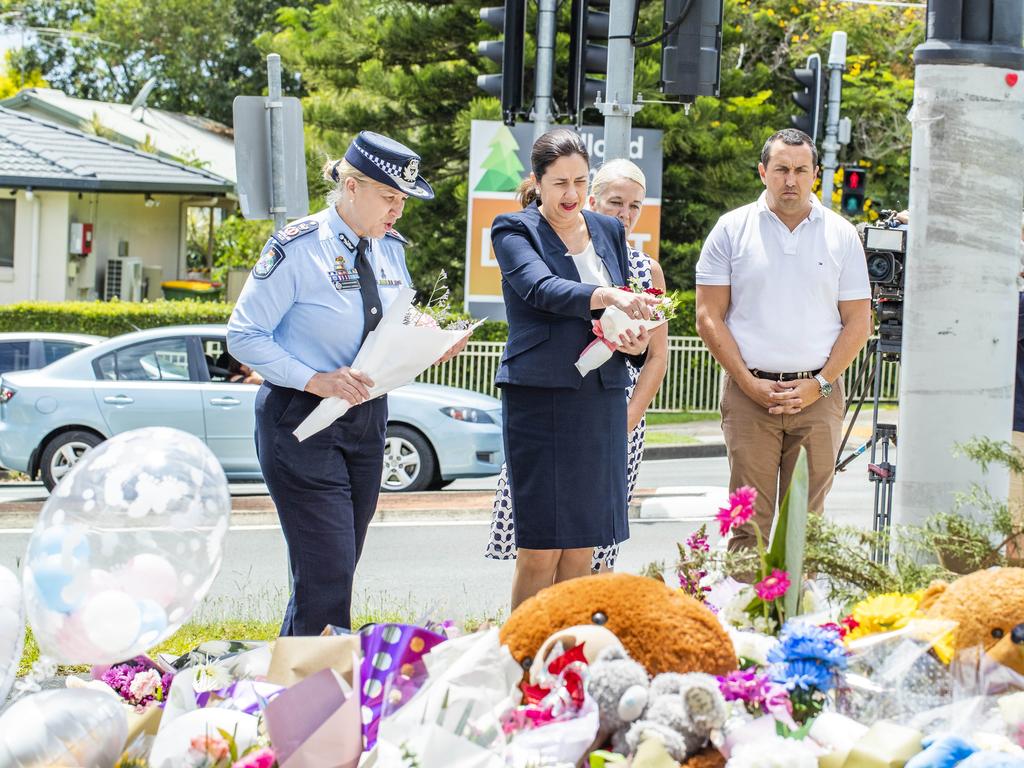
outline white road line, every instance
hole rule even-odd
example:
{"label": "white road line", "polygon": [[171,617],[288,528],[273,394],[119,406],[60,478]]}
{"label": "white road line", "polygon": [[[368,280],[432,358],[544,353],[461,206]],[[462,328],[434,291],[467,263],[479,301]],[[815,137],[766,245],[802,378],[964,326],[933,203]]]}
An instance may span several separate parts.
{"label": "white road line", "polygon": [[[470,526],[475,527],[490,526],[491,520],[444,520],[440,521],[422,520],[410,521],[386,521],[371,523],[370,528],[447,527]],[[646,518],[629,520],[631,525],[646,525],[654,523],[677,523],[700,522],[705,518],[682,519],[678,518]],[[230,531],[261,531],[280,530],[280,524],[244,524],[229,526]],[[0,529],[0,535],[29,535],[34,528],[25,528],[8,528]],[[141,527],[130,530],[138,532],[153,532],[167,530],[159,527]],[[706,520],[715,519],[710,517]]]}

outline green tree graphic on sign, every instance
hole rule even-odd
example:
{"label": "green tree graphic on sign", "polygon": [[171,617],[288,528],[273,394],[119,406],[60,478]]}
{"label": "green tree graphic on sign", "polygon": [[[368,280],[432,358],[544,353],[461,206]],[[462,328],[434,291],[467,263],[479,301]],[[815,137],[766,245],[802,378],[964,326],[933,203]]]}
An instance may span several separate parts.
{"label": "green tree graphic on sign", "polygon": [[489,145],[490,153],[482,164],[485,173],[474,190],[480,192],[513,192],[518,188],[524,168],[517,155],[519,147],[512,133],[507,126],[501,125]]}

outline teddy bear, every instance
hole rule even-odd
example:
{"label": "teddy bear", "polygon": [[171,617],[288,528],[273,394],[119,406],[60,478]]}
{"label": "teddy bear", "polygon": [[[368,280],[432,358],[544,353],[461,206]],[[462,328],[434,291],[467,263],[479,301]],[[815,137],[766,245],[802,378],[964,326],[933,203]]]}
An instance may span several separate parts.
{"label": "teddy bear", "polygon": [[518,606],[501,628],[499,638],[526,671],[532,666],[535,654],[549,636],[563,628],[589,624],[604,626],[617,637],[631,657],[643,665],[651,676],[666,672],[703,672],[722,676],[738,667],[731,640],[713,613],[697,601],[655,579],[622,573],[604,573],[561,582],[543,590]]}
{"label": "teddy bear", "polygon": [[[695,600],[655,579],[621,573],[604,573],[558,583],[543,590],[517,607],[502,627],[499,638],[526,672],[534,665],[534,657],[550,636],[564,628],[592,624],[605,627],[617,637],[627,654],[652,676],[668,672],[682,673],[701,672],[711,675],[724,675],[737,668],[737,659],[729,636],[711,611]],[[707,768],[724,765],[724,758],[711,746],[685,762],[686,768]]]}
{"label": "teddy bear", "polygon": [[949,583],[938,581],[931,584],[923,596],[920,607],[927,618],[957,621],[953,634],[953,651],[957,652],[978,648],[992,661],[1024,677],[1024,568],[1005,567],[976,571]]}
{"label": "teddy bear", "polygon": [[608,744],[612,750],[623,754],[627,753],[626,734],[633,722],[640,718],[647,706],[649,699],[650,679],[644,667],[629,656],[622,645],[605,647],[590,666],[590,674],[586,689],[597,705],[600,718],[600,728],[597,741],[601,745]]}
{"label": "teddy bear", "polygon": [[663,744],[670,757],[680,763],[699,753],[709,745],[712,732],[723,727],[727,717],[726,704],[714,676],[699,672],[683,673],[661,673],[653,679],[648,694],[648,704],[641,718],[632,723],[625,738],[629,754],[636,753],[645,738],[655,738]]}

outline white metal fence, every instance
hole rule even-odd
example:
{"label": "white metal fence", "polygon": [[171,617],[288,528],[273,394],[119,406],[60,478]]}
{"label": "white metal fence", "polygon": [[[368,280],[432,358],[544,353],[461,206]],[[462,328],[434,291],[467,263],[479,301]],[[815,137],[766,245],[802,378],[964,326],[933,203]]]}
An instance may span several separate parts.
{"label": "white metal fence", "polygon": [[[681,411],[710,412],[718,410],[722,375],[722,370],[699,337],[669,337],[669,354],[666,377],[651,407],[651,411]],[[471,341],[464,352],[446,364],[429,368],[418,380],[425,382],[464,388],[494,396],[498,395],[494,380],[505,342],[477,342]],[[899,367],[896,363],[884,362],[882,370],[881,401],[891,402],[897,399]],[[854,385],[861,366],[870,362],[863,351],[854,362],[846,376],[848,392]]]}

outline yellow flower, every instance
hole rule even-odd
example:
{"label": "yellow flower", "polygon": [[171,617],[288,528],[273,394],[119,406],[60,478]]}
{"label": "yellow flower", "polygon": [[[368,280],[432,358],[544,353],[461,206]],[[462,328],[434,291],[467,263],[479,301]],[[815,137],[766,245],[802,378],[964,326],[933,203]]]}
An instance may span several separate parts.
{"label": "yellow flower", "polygon": [[800,36],[798,35],[793,35],[791,38],[791,42],[795,43],[800,41]]}
{"label": "yellow flower", "polygon": [[769,8],[765,10],[765,14],[769,16],[774,16],[775,12],[773,9]]}
{"label": "yellow flower", "polygon": [[717,120],[714,120],[710,122],[710,127],[715,128],[720,127],[721,123]]}
{"label": "yellow flower", "polygon": [[801,12],[798,10],[800,9],[795,6],[791,6],[790,10],[792,14],[797,15]]}
{"label": "yellow flower", "polygon": [[920,598],[920,594],[887,593],[868,598],[856,604],[851,612],[852,617],[859,625],[845,636],[847,641],[879,633],[902,628],[917,614]]}

